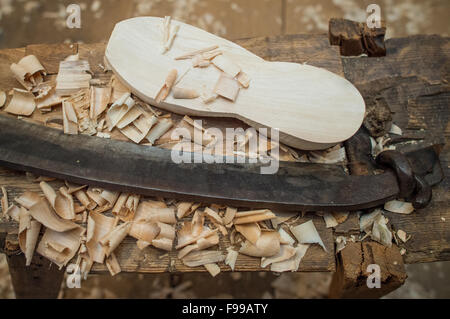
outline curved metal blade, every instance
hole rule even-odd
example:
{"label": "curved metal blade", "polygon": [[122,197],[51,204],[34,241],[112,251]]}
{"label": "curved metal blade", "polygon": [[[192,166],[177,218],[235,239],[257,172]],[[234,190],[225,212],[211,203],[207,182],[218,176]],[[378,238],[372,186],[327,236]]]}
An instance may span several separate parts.
{"label": "curved metal blade", "polygon": [[3,116],[0,116],[0,165],[5,167],[63,179],[75,183],[103,187],[108,189],[153,196],[172,197],[183,200],[202,201],[208,203],[222,203],[239,207],[278,208],[292,210],[357,210],[376,206],[394,197],[399,192],[395,175],[390,171],[374,176],[347,176],[341,166],[280,162],[278,173],[273,175],[260,175],[260,164],[177,164],[172,161],[170,150],[124,142],[81,135],[65,135],[61,131]]}

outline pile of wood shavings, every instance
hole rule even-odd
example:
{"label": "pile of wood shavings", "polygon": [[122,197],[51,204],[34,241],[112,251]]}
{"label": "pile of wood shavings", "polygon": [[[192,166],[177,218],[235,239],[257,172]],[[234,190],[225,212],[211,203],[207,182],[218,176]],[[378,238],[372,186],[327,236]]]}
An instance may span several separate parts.
{"label": "pile of wood shavings", "polygon": [[[244,254],[261,259],[261,265],[277,272],[296,271],[310,244],[318,244],[326,249],[312,221],[293,227],[284,223],[293,216],[283,217],[277,216],[269,210],[241,211],[229,207],[170,201],[162,199],[142,201],[139,195],[120,193],[92,187],[67,183],[55,191],[46,178],[37,178],[43,194],[26,192],[15,199],[16,204],[8,205],[7,192],[3,187],[2,209],[4,218],[12,219],[19,223],[19,243],[29,265],[35,250],[62,268],[74,257],[85,278],[94,262],[105,263],[112,275],[121,272],[120,265],[114,251],[127,235],[136,238],[139,249],[151,246],[170,252],[176,241],[180,260],[189,267],[203,266],[214,276],[221,272],[218,263],[225,262],[233,271],[239,254]],[[204,129],[197,127],[193,120],[186,116],[175,125],[170,114],[163,114],[135,97],[113,76],[109,83],[99,83],[92,79],[88,61],[80,60],[78,54],[61,61],[60,70],[55,82],[47,79],[46,72],[36,57],[30,55],[11,67],[14,75],[25,89],[14,89],[5,111],[63,131],[67,134],[86,134],[106,138],[127,139],[140,145],[156,145],[169,148],[173,146],[171,131],[179,127],[185,127],[193,132]],[[195,68],[213,64],[223,71],[224,76],[231,77],[243,87],[248,87],[250,80],[237,66],[222,57],[216,46],[178,57],[192,59]],[[284,145],[269,141],[265,151],[279,146],[280,152],[276,159],[303,162],[338,163],[345,161],[345,149],[339,145],[323,152],[301,153]],[[240,150],[249,143],[250,136],[246,133],[243,141],[236,141],[232,155],[261,156],[261,152],[250,154]],[[218,250],[212,250],[219,242],[219,235],[228,236],[232,246],[228,247],[226,255]],[[166,80],[169,90],[162,95],[167,95],[176,80],[176,75]],[[184,222],[176,235],[174,226],[177,221],[175,215]],[[182,96],[193,93],[181,90],[177,92],[176,87],[173,93]],[[202,141],[202,151],[212,141]],[[222,155],[229,155],[225,149]],[[39,233],[43,235],[39,242]]]}

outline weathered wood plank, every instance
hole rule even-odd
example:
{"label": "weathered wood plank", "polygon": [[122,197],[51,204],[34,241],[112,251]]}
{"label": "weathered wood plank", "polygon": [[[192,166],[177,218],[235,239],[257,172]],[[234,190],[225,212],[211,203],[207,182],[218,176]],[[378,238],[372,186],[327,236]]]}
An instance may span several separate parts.
{"label": "weathered wood plank", "polygon": [[[437,143],[446,143],[450,134],[450,127],[448,123],[450,99],[450,38],[432,35],[392,39],[386,40],[387,56],[382,58],[343,58],[345,75],[362,93],[368,108],[383,105],[388,106],[392,113],[393,122],[403,130],[403,137],[393,137],[393,145],[400,151],[409,151]],[[433,199],[429,206],[424,209],[416,211],[409,215],[401,215],[385,212],[394,230],[402,229],[412,238],[405,244],[399,244],[407,250],[404,259],[406,263],[429,262],[443,260],[450,260],[450,196],[448,192],[450,171],[450,149],[448,145],[443,148],[440,157],[445,179],[433,189]],[[371,172],[370,161],[364,161]]]}

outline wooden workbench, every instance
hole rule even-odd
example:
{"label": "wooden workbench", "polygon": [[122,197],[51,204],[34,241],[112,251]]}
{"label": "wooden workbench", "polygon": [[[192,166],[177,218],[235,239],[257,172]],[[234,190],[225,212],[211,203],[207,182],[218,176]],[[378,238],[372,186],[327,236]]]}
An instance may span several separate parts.
{"label": "wooden workbench", "polygon": [[[382,58],[359,57],[355,58],[340,58],[339,48],[329,45],[328,34],[318,35],[292,35],[244,39],[235,42],[269,61],[287,61],[308,64],[325,68],[352,81],[362,93],[366,101],[380,101],[387,103],[392,110],[394,122],[403,129],[404,134],[397,149],[414,149],[438,143],[444,144],[449,134],[448,107],[450,100],[450,39],[437,36],[417,36],[386,41],[387,56]],[[433,201],[427,208],[408,215],[386,213],[392,228],[404,230],[412,238],[403,246],[407,251],[402,260],[397,245],[388,250],[378,244],[371,242],[350,244],[335,258],[334,239],[337,235],[359,235],[359,223],[355,213],[334,230],[326,228],[322,218],[310,213],[300,219],[299,223],[312,218],[329,252],[327,253],[317,246],[311,246],[300,265],[299,271],[336,272],[339,276],[334,282],[331,296],[336,297],[352,296],[352,292],[347,294],[343,292],[361,288],[361,276],[364,272],[363,266],[372,261],[382,264],[382,270],[387,272],[382,282],[395,281],[394,285],[386,291],[372,296],[381,295],[401,285],[405,279],[403,262],[410,263],[450,260],[450,219],[448,183],[450,153],[447,145],[441,152],[441,160],[446,178],[441,184],[433,189]],[[104,43],[86,44],[29,45],[25,48],[0,50],[0,90],[6,91],[19,86],[9,70],[10,64],[29,54],[36,55],[49,73],[54,74],[58,73],[59,62],[69,55],[79,53],[81,59],[88,59],[92,70],[98,78],[107,81],[111,74],[104,74],[98,64],[103,64]],[[17,230],[17,224],[2,222],[0,226],[0,249],[7,253],[17,297],[54,296],[63,274],[41,257],[35,256],[32,267],[25,269],[23,256],[15,254],[14,234]],[[150,246],[141,251],[137,248],[134,239],[127,238],[116,251],[122,271],[148,273],[204,271],[204,267],[190,268],[177,259],[174,251],[160,258],[165,253]],[[10,200],[25,190],[40,191],[38,184],[29,181],[23,173],[0,169],[0,185],[7,187]],[[236,265],[236,271],[268,271],[260,267],[260,259],[239,255]],[[94,265],[92,272],[107,272],[105,265]],[[223,236],[218,248],[225,250],[229,242]],[[30,280],[40,280],[34,289],[27,284]],[[220,264],[222,271],[230,271],[230,267]],[[216,125],[217,120],[206,119]]]}

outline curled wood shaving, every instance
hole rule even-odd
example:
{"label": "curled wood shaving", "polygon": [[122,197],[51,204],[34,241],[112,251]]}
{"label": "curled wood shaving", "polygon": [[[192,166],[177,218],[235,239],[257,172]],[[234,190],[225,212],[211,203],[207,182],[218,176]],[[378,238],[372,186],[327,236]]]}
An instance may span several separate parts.
{"label": "curled wood shaving", "polygon": [[117,216],[123,221],[129,221],[133,220],[135,214],[138,207],[140,196],[138,195],[133,195],[126,193],[121,193],[116,202],[112,210],[112,213]]}
{"label": "curled wood shaving", "polygon": [[66,187],[61,187],[54,201],[54,208],[56,213],[62,218],[68,220],[74,220],[75,218],[75,214],[74,203],[72,195],[68,192]]}
{"label": "curled wood shaving", "polygon": [[173,240],[168,238],[157,238],[152,241],[152,245],[157,248],[167,251],[171,251],[172,250]]}
{"label": "curled wood shaving", "polygon": [[117,274],[121,272],[121,268],[117,258],[113,252],[108,258],[107,258],[105,263],[111,275],[111,276],[115,276]]}
{"label": "curled wood shaving", "polygon": [[242,245],[239,252],[246,255],[257,257],[268,257],[273,256],[279,252],[280,248],[280,238],[278,232],[265,232],[260,233],[262,234],[254,246],[250,241],[246,240]]}
{"label": "curled wood shaving", "polygon": [[391,200],[393,201],[389,201],[384,204],[384,209],[391,212],[401,214],[409,214],[413,212],[414,211],[414,207],[411,203],[398,200]]}
{"label": "curled wood shaving", "polygon": [[26,190],[23,194],[18,197],[17,196],[14,200],[20,205],[26,208],[26,209],[30,209],[31,207],[42,199],[38,194],[33,192],[27,191]]}
{"label": "curled wood shaving", "polygon": [[142,221],[133,221],[130,230],[129,235],[141,241],[148,242],[146,243],[151,243],[153,239],[155,239],[160,233],[161,229],[156,222],[151,222],[144,220],[140,220]]}
{"label": "curled wood shaving", "polygon": [[44,199],[40,199],[40,200],[30,207],[29,211],[32,217],[48,228],[58,232],[63,232],[80,227],[78,225],[71,221],[60,218],[53,210]]}
{"label": "curled wood shaving", "polygon": [[100,242],[105,248],[105,253],[107,257],[111,255],[111,254],[119,245],[128,234],[131,226],[131,222],[127,222],[118,226],[113,229],[105,236],[100,240]]}
{"label": "curled wood shaving", "polygon": [[209,91],[207,92],[203,92],[201,95],[201,96],[203,103],[207,104],[212,102],[217,99],[218,96],[219,95],[213,92],[209,92]]}
{"label": "curled wood shaving", "polygon": [[162,119],[150,130],[146,137],[146,138],[152,146],[156,141],[157,140],[167,132],[173,125],[173,124],[172,120],[168,119]]}
{"label": "curled wood shaving", "polygon": [[279,229],[280,239],[280,243],[283,244],[287,244],[293,246],[295,244],[295,240],[282,228]]}
{"label": "curled wood shaving", "polygon": [[92,210],[98,205],[93,201],[91,201],[84,190],[80,189],[80,190],[74,192],[75,197],[78,199],[83,206],[90,210]]}
{"label": "curled wood shaving", "polygon": [[147,201],[145,201],[140,203],[137,209],[134,220],[137,221],[144,220],[149,221],[160,222],[168,224],[175,224],[176,222],[175,212],[173,208],[161,207],[155,207],[154,203]]}
{"label": "curled wood shaving", "polygon": [[73,258],[77,252],[80,246],[81,242],[81,235],[84,233],[85,229],[79,227],[63,232],[57,231],[47,228],[36,250],[40,254],[48,259],[53,262],[61,268],[66,265]]}
{"label": "curled wood shaving", "polygon": [[173,94],[173,98],[178,99],[194,99],[198,97],[200,97],[199,96],[198,92],[194,89],[177,87],[174,87],[172,90]]}
{"label": "curled wood shaving", "polygon": [[259,210],[240,212],[236,213],[233,223],[236,225],[249,223],[258,222],[271,219],[276,217],[276,215],[269,210],[265,209],[266,210]]}
{"label": "curled wood shaving", "polygon": [[238,252],[234,250],[230,247],[228,247],[227,250],[228,252],[225,260],[225,264],[229,266],[232,270],[233,272],[235,268],[235,264],[238,256]]}
{"label": "curled wood shaving", "polygon": [[181,202],[177,204],[177,218],[180,219],[188,215],[188,214],[193,212],[193,210],[191,210],[191,206],[192,207],[194,203],[192,202]]}
{"label": "curled wood shaving", "polygon": [[90,114],[89,114],[91,119],[95,120],[106,110],[107,106],[108,105],[111,98],[111,88],[110,86],[108,87],[92,87],[90,91],[91,95],[90,96]]}
{"label": "curled wood shaving", "polygon": [[285,260],[289,259],[294,256],[296,252],[295,248],[289,245],[281,245],[280,248],[279,252],[273,256],[269,257],[262,257],[261,260],[261,267],[264,268],[273,263],[285,261]]}
{"label": "curled wood shaving", "polygon": [[293,227],[289,227],[292,233],[296,238],[300,244],[312,244],[316,243],[320,245],[327,253],[327,250],[312,220],[309,220],[309,221],[299,225]]}
{"label": "curled wood shaving", "polygon": [[78,120],[75,112],[72,103],[67,101],[62,102],[63,118],[64,133],[74,135],[78,134]]}
{"label": "curled wood shaving", "polygon": [[117,100],[109,109],[106,114],[106,120],[109,132],[111,131],[128,112],[132,109],[135,104],[135,100],[131,98],[130,93],[125,93],[122,97]]}
{"label": "curled wood shaving", "polygon": [[90,258],[95,262],[99,263],[103,263],[105,258],[105,251],[104,247],[100,244],[100,240],[112,231],[115,225],[115,219],[95,212],[90,212],[89,214],[87,226],[87,234],[86,245]]}
{"label": "curled wood shaving", "polygon": [[24,254],[26,259],[26,266],[30,266],[31,262],[37,242],[39,234],[41,228],[41,224],[36,221],[31,219],[31,215],[26,209],[22,208],[19,214],[19,232],[18,236],[20,248]]}
{"label": "curled wood shaving", "polygon": [[39,61],[36,56],[32,55],[28,55],[21,59],[17,64],[13,63],[10,68],[14,75],[17,80],[29,91],[37,85],[43,81],[43,76],[46,75],[45,69]]}
{"label": "curled wood shaving", "polygon": [[90,67],[89,62],[85,60],[74,60],[70,59],[66,61],[61,61],[59,67],[59,71],[56,80],[56,93],[61,96],[67,96],[77,92],[82,89],[89,89],[90,85],[90,80],[92,79]]}
{"label": "curled wood shaving", "polygon": [[17,222],[19,222],[19,216],[21,209],[25,209],[23,207],[21,208],[13,204],[6,210],[6,216],[7,216],[13,220]]}
{"label": "curled wood shaving", "polygon": [[236,79],[224,73],[222,73],[219,78],[214,89],[214,93],[215,93],[221,96],[234,102],[236,99],[240,89],[240,86]]}
{"label": "curled wood shaving", "polygon": [[225,260],[225,256],[223,255],[221,251],[194,251],[196,252],[192,252],[186,256],[182,259],[183,264],[184,264],[189,267],[195,267],[207,264],[215,263],[220,262]]}
{"label": "curled wood shaving", "polygon": [[103,191],[102,189],[91,187],[89,187],[86,192],[87,196],[92,200],[99,206],[103,206],[107,203],[106,199],[101,196],[101,195]]}
{"label": "curled wood shaving", "polygon": [[218,265],[214,263],[209,263],[211,264],[205,264],[204,266],[206,269],[211,275],[213,277],[217,276],[220,272],[221,271],[219,266]]}
{"label": "curled wood shaving", "polygon": [[399,229],[396,234],[398,238],[404,242],[405,243],[409,240],[411,236],[408,237],[405,231],[404,231],[400,229]]}
{"label": "curled wood shaving", "polygon": [[52,207],[55,208],[55,202],[57,195],[53,188],[47,183],[45,181],[41,181],[43,182],[40,182],[40,187],[46,198]]}
{"label": "curled wood shaving", "polygon": [[237,209],[231,207],[227,207],[226,210],[225,215],[223,218],[223,224],[227,226],[229,228],[232,226],[230,225],[233,220],[234,219],[237,212]]}
{"label": "curled wood shaving", "polygon": [[8,105],[5,109],[5,111],[12,114],[26,116],[30,116],[34,111],[36,107],[34,96],[32,93],[25,90],[17,89],[13,89],[13,95],[11,100]]}
{"label": "curled wood shaving", "polygon": [[255,223],[250,223],[239,225],[235,225],[235,227],[236,231],[240,233],[249,241],[255,246],[257,242],[261,235],[261,229],[258,223],[253,222]]}
{"label": "curled wood shaving", "polygon": [[208,207],[204,209],[204,211],[207,217],[213,222],[215,222],[222,225],[223,224],[223,220],[222,219],[217,212],[212,209]]}
{"label": "curled wood shaving", "polygon": [[287,260],[276,262],[271,264],[271,271],[281,273],[281,272],[290,271],[295,272],[293,271],[298,271],[299,267],[301,261],[305,255],[310,245],[304,244],[297,244],[299,245],[295,248],[295,252],[296,251],[294,256]]}
{"label": "curled wood shaving", "polygon": [[170,92],[177,78],[178,73],[176,69],[172,69],[168,74],[162,87],[155,98],[155,102],[158,104],[166,99]]}
{"label": "curled wood shaving", "polygon": [[52,87],[49,92],[45,96],[41,97],[37,97],[35,101],[36,105],[37,108],[42,112],[47,111],[51,111],[53,107],[59,105],[63,102],[63,98],[56,94],[56,91],[54,87]]}
{"label": "curled wood shaving", "polygon": [[131,93],[129,89],[114,75],[112,75],[109,85],[112,89],[111,95],[109,103],[113,103],[122,97],[124,94]]}

